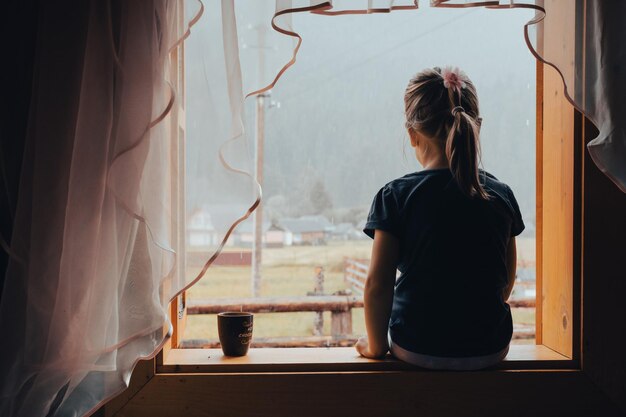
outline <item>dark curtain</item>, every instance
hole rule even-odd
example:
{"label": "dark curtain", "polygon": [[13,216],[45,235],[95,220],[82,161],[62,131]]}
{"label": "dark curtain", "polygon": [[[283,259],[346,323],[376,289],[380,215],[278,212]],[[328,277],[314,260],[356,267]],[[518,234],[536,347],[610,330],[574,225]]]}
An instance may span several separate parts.
{"label": "dark curtain", "polygon": [[[21,0],[11,0],[5,2],[0,13],[0,31],[3,40],[3,64],[0,68],[2,92],[0,102],[0,235],[6,244],[10,244],[16,202],[19,190],[19,180],[24,149],[26,130],[31,99],[31,94],[38,27],[38,19],[39,1]],[[0,297],[1,299],[8,260],[8,254],[4,249],[0,249]]]}

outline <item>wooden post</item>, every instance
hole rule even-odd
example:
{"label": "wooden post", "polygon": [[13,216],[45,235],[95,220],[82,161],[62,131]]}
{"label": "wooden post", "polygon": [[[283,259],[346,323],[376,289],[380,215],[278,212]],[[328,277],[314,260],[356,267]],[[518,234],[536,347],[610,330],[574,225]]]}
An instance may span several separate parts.
{"label": "wooden post", "polygon": [[[314,289],[313,294],[318,295],[323,295],[324,290],[323,289],[324,280],[323,267],[317,266],[315,269],[315,285]],[[323,334],[323,311],[317,311],[314,319],[313,332],[314,336],[319,336]]]}
{"label": "wooden post", "polygon": [[243,298],[241,299],[193,299],[188,301],[187,306],[188,314],[216,314],[222,311],[238,311],[242,309],[249,312],[264,313],[307,312],[332,311],[347,311],[353,308],[363,308],[363,299],[359,297],[335,295],[323,295],[321,296],[280,297]]}
{"label": "wooden post", "polygon": [[334,337],[344,336],[352,334],[352,312],[350,308],[349,310],[345,311],[331,311],[331,335]]}
{"label": "wooden post", "polygon": [[323,273],[324,271],[322,266],[317,266],[315,269],[315,282],[314,293],[317,295],[323,295],[324,291],[323,286],[324,288],[324,275]]}

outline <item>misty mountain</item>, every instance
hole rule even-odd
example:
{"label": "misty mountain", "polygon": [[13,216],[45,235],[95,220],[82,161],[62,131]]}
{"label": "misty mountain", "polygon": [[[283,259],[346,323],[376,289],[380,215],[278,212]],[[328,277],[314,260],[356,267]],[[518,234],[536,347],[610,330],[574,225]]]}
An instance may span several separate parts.
{"label": "misty mountain", "polygon": [[[293,16],[293,27],[302,35],[303,43],[296,64],[284,74],[265,102],[264,197],[270,216],[280,212],[286,215],[323,213],[348,220],[365,216],[375,192],[388,181],[420,168],[408,143],[408,137],[404,129],[403,92],[411,76],[426,67],[453,65],[463,69],[477,86],[483,120],[481,134],[483,167],[513,188],[527,223],[534,224],[535,196],[535,60],[524,43],[523,26],[533,15],[528,10],[497,11],[479,8],[464,10],[426,8],[380,15],[326,17],[307,14]],[[206,139],[207,130],[215,129],[216,119],[211,124],[203,118],[207,105],[218,106],[201,100],[201,87],[207,74],[201,70],[207,57],[206,48],[200,48],[202,32],[200,28],[187,41],[187,170],[188,208],[211,204],[211,195],[204,192],[219,174],[216,166],[215,145]],[[253,47],[259,31],[241,22],[246,48],[241,49],[243,74],[253,74],[248,85],[260,84],[271,77],[289,56],[291,43],[275,34],[265,33],[261,62],[259,46]],[[250,159],[249,169],[253,168],[256,99],[252,97],[245,102],[245,129]]]}

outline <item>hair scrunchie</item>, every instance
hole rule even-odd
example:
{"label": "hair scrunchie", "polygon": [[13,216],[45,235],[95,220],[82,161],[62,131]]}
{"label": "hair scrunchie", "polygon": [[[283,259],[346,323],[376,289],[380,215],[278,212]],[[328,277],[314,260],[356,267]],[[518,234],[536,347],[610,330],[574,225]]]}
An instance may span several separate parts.
{"label": "hair scrunchie", "polygon": [[465,112],[465,109],[461,106],[455,106],[451,111],[451,113],[454,117],[459,112]]}

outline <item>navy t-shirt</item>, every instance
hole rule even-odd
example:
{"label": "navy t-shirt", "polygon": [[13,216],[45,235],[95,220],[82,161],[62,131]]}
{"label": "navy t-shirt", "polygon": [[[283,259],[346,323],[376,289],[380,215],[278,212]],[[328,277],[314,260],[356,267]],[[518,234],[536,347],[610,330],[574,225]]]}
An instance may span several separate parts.
{"label": "navy t-shirt", "polygon": [[511,189],[488,173],[480,171],[481,181],[491,200],[472,199],[462,194],[448,169],[435,169],[411,173],[388,183],[375,196],[364,231],[372,239],[376,228],[394,234],[400,243],[400,255],[397,267],[401,274],[396,281],[390,325],[390,335],[394,343],[412,352],[441,357],[463,357],[489,355],[504,349],[512,338],[512,321],[510,309],[501,294],[508,281],[506,261],[508,244],[511,238],[521,233],[524,227],[519,208]]}

